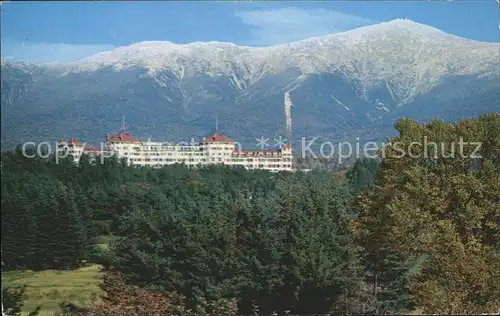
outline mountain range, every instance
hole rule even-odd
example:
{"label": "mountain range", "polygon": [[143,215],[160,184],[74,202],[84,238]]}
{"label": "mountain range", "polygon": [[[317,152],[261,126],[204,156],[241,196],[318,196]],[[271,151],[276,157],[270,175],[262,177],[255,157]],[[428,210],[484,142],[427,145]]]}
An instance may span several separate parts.
{"label": "mountain range", "polygon": [[452,121],[486,112],[500,112],[500,44],[480,42],[458,37],[413,21],[398,19],[345,32],[267,47],[250,47],[218,42],[199,42],[184,44],[165,42],[143,42],[101,53],[76,62],[40,64],[1,59],[1,127],[2,151],[25,141],[55,141],[59,139],[73,137],[92,142],[102,141],[105,134],[119,130],[123,114],[127,121],[127,129],[135,136],[145,139],[186,141],[199,138],[213,132],[217,116],[219,131],[247,145],[255,147],[257,137],[272,138],[293,135],[293,143],[300,143],[302,137],[318,137],[331,140],[383,140],[394,133],[393,124],[399,117],[410,117],[420,121],[427,121],[436,118]]}

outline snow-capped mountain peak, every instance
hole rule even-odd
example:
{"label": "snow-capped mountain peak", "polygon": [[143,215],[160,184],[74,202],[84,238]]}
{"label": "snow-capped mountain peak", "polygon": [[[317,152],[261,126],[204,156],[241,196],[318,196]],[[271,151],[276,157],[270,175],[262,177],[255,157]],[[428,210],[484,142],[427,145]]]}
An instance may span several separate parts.
{"label": "snow-capped mountain peak", "polygon": [[[231,129],[229,135],[244,135],[253,141],[256,131],[263,136],[278,122],[285,121],[288,133],[293,119],[295,133],[326,135],[348,133],[372,138],[382,135],[397,117],[406,116],[427,119],[445,115],[449,119],[477,114],[481,111],[498,110],[498,81],[500,77],[498,59],[499,43],[484,43],[461,38],[412,21],[399,19],[344,32],[268,47],[249,47],[217,42],[178,44],[170,42],[152,41],[137,43],[92,56],[75,62],[36,66],[2,60],[2,117],[10,117],[3,121],[4,130],[31,130],[41,137],[74,134],[74,126],[84,126],[80,135],[98,137],[101,131],[109,127],[101,114],[108,119],[130,113],[138,129],[145,133],[156,131],[158,137],[204,134],[206,128],[213,128],[204,123],[217,111]],[[46,126],[39,125],[40,116],[48,118]]]}
{"label": "snow-capped mountain peak", "polygon": [[269,75],[294,70],[300,71],[302,78],[312,74],[327,73],[340,74],[346,78],[359,82],[363,89],[369,89],[383,82],[393,87],[392,91],[403,104],[433,88],[446,76],[465,75],[498,76],[498,43],[484,43],[453,36],[435,28],[406,19],[398,19],[364,27],[348,31],[269,47],[255,47],[239,46],[232,43],[210,42],[195,42],[187,44],[178,44],[166,41],[149,41],[134,44],[98,54],[82,60],[66,64],[66,74],[85,71],[94,71],[108,66],[118,70],[126,68],[146,68],[151,75],[163,71],[171,71],[180,81],[184,76],[211,75],[227,76],[239,82],[239,90],[242,86],[249,87]]}

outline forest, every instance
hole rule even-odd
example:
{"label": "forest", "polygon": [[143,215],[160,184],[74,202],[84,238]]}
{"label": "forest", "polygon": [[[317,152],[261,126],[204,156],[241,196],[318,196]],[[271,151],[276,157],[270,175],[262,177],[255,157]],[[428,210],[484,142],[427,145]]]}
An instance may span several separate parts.
{"label": "forest", "polygon": [[[157,169],[129,167],[113,157],[96,164],[84,155],[77,166],[68,159],[56,162],[53,158],[27,158],[19,148],[1,155],[2,271],[31,270],[35,271],[76,269],[90,263],[101,264],[104,272],[103,290],[107,293],[92,306],[61,308],[59,315],[109,316],[114,315],[255,315],[330,314],[334,315],[455,314],[498,313],[500,308],[500,115],[493,113],[451,124],[436,120],[425,124],[402,118],[394,125],[399,135],[389,139],[377,158],[360,158],[345,173],[320,169],[309,172],[279,173],[218,166],[190,169],[180,164]],[[4,306],[17,316],[22,300],[22,289],[3,288]],[[414,143],[423,143],[424,139],[434,141],[437,146],[410,146]],[[96,247],[103,236],[109,238],[109,248]],[[478,153],[475,146],[458,146],[459,140],[469,144],[481,143]],[[401,156],[401,148],[410,148],[413,155]]]}

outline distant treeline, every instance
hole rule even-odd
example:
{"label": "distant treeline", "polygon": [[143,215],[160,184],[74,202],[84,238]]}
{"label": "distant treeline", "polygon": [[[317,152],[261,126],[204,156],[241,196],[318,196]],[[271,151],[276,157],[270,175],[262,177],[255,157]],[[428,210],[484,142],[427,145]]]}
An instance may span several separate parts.
{"label": "distant treeline", "polygon": [[[175,312],[182,315],[268,315],[274,312],[298,314],[330,313],[337,314],[399,314],[417,310],[424,313],[472,314],[499,311],[500,301],[500,114],[491,114],[453,124],[436,121],[422,125],[410,120],[400,120],[396,125],[399,135],[390,142],[412,147],[412,157],[401,157],[397,149],[388,145],[381,160],[359,159],[343,177],[320,169],[305,173],[272,173],[217,166],[191,169],[176,164],[159,169],[129,167],[114,158],[107,158],[103,164],[92,164],[85,155],[77,166],[66,160],[55,163],[53,159],[25,158],[20,149],[2,154],[2,258],[5,269],[73,269],[90,260],[103,264],[108,272],[104,287],[110,295],[86,315],[167,315]],[[465,145],[464,152],[446,156],[410,144],[423,142],[424,137],[450,149],[454,142],[482,143],[477,156],[471,157],[475,147]],[[114,235],[108,250],[99,250],[94,246],[102,235]]]}

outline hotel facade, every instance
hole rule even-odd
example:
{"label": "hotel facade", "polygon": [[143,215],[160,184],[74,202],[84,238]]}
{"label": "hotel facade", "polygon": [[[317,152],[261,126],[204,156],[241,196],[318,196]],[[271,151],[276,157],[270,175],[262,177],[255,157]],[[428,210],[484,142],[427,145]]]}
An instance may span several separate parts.
{"label": "hotel facade", "polygon": [[217,132],[203,139],[197,144],[190,145],[140,140],[124,130],[113,136],[106,135],[106,139],[100,149],[74,139],[62,140],[58,143],[58,156],[72,156],[76,164],[84,153],[95,159],[99,154],[108,157],[113,155],[120,159],[125,159],[129,166],[146,166],[157,168],[172,164],[183,164],[190,167],[218,164],[222,165],[243,167],[250,170],[261,169],[274,172],[285,171],[292,171],[293,156],[290,144],[276,150],[242,150],[235,141]]}

